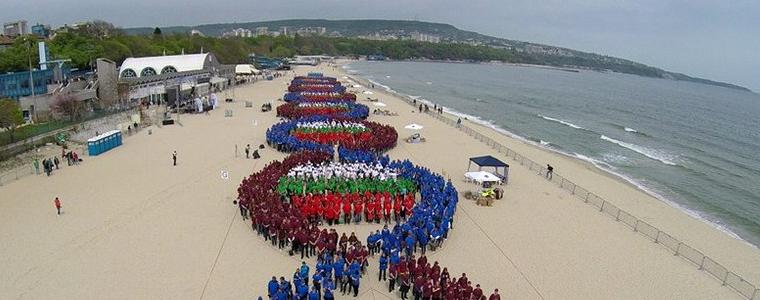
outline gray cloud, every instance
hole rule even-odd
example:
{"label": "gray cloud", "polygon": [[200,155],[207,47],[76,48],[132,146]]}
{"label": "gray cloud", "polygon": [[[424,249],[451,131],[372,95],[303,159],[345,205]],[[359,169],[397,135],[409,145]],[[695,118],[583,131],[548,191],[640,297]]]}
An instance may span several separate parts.
{"label": "gray cloud", "polygon": [[725,1],[701,0],[686,1],[626,0],[550,0],[539,1],[519,0],[387,0],[259,1],[225,0],[209,1],[187,0],[74,1],[52,0],[5,0],[0,15],[0,21],[20,19],[57,25],[96,18],[103,19],[124,27],[139,26],[193,25],[202,23],[239,22],[293,18],[319,18],[342,19],[348,18],[409,19],[449,23],[463,29],[471,30],[495,36],[537,42],[622,57],[674,71],[747,86],[760,92],[760,16],[760,2],[748,0]]}

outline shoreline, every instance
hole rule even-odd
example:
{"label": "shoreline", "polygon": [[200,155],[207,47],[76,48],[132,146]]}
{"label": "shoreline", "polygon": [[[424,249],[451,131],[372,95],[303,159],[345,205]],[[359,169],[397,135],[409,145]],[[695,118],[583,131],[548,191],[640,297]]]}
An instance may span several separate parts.
{"label": "shoreline", "polygon": [[[584,165],[588,169],[633,188],[678,210],[692,218],[704,223],[743,243],[756,249],[760,249],[760,245],[756,245],[746,240],[726,225],[717,220],[713,220],[703,212],[686,207],[666,197],[652,188],[645,185],[626,175],[602,166],[593,159],[581,154],[572,154],[544,145],[502,128],[492,122],[484,120],[480,117],[461,112],[451,108],[444,107],[444,113],[462,119],[482,128],[506,137],[511,138],[542,151],[554,154],[558,154]],[[356,61],[350,60],[338,64],[342,71],[350,78],[356,81],[355,76],[375,85],[376,89],[395,97],[414,99],[424,104],[433,105],[432,101],[419,96],[408,95],[395,90],[391,87],[360,75],[358,71],[348,68],[348,65]],[[503,64],[521,67],[543,67],[537,66],[505,63]],[[466,62],[432,61],[422,61],[420,62],[466,63]],[[579,155],[587,158],[578,157]]]}

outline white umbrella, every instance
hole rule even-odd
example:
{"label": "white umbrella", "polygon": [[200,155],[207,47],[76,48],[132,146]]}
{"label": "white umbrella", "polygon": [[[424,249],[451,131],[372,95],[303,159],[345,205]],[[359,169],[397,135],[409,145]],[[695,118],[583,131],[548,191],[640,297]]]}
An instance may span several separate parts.
{"label": "white umbrella", "polygon": [[370,95],[375,94],[373,92],[369,91],[364,91],[363,94]]}
{"label": "white umbrella", "polygon": [[362,88],[362,85],[356,84],[351,87],[355,88]]}
{"label": "white umbrella", "polygon": [[424,128],[423,126],[418,124],[412,123],[413,124],[406,125],[404,128],[412,130],[419,130]]}
{"label": "white umbrella", "polygon": [[376,102],[372,104],[375,106],[382,107],[386,107],[387,105],[387,104],[380,102]]}

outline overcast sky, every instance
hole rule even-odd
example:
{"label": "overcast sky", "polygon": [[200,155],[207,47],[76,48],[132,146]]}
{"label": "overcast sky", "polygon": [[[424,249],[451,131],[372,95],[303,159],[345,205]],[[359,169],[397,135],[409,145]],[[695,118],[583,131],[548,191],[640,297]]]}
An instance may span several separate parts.
{"label": "overcast sky", "polygon": [[742,85],[760,92],[760,0],[691,0],[687,1],[649,0],[411,0],[303,0],[278,1],[240,0],[130,0],[126,1],[92,0],[1,0],[0,21],[4,22],[19,19],[55,25],[99,18],[122,27],[184,25],[194,25],[208,23],[258,21],[297,18],[357,19],[361,18],[417,20],[448,23],[461,28],[499,37],[542,43],[615,56],[690,75]]}

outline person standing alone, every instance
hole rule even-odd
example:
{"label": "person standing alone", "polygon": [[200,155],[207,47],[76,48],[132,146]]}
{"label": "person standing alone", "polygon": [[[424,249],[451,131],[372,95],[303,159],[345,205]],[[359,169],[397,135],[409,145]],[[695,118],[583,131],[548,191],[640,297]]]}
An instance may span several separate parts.
{"label": "person standing alone", "polygon": [[175,149],[172,154],[173,166],[176,166],[177,164],[177,153]]}
{"label": "person standing alone", "polygon": [[246,159],[250,158],[250,151],[251,149],[250,144],[247,144],[246,149],[245,147]]}
{"label": "person standing alone", "polygon": [[554,168],[551,165],[547,164],[547,172],[545,176],[547,179],[551,180],[553,176],[553,172]]}
{"label": "person standing alone", "polygon": [[59,215],[61,214],[61,210],[62,206],[61,202],[57,196],[54,201],[54,204],[57,210],[57,215]]}

